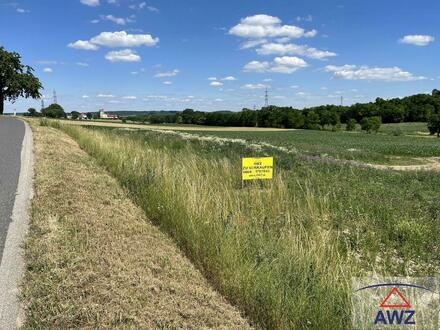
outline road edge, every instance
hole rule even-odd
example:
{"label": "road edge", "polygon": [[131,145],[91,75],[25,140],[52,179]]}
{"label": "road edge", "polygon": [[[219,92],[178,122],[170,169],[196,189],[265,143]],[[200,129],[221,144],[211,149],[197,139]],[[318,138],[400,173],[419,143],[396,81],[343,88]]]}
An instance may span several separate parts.
{"label": "road edge", "polygon": [[20,301],[19,296],[21,280],[24,273],[25,267],[23,245],[28,231],[29,221],[29,212],[30,202],[33,196],[33,188],[32,184],[33,174],[33,145],[32,130],[27,122],[23,121],[25,128],[25,133],[23,139],[21,154],[21,165],[15,199],[10,223],[6,239],[3,257],[0,264],[0,292],[2,292],[3,300],[0,305],[0,329],[13,329],[20,328],[24,321],[23,310]]}

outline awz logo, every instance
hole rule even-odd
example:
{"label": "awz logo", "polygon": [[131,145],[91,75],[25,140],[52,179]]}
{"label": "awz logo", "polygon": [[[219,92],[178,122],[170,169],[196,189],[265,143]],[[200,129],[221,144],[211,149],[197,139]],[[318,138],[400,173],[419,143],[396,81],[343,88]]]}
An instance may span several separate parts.
{"label": "awz logo", "polygon": [[[415,311],[410,309],[412,307],[408,301],[398,289],[397,287],[393,287],[386,297],[379,306],[381,308],[378,312],[374,321],[374,325],[402,325],[400,324],[409,325],[414,325],[415,323],[414,317]],[[382,310],[387,308],[392,309],[404,309],[402,310]],[[396,303],[395,297],[400,303]],[[392,303],[389,301],[395,301]]]}
{"label": "awz logo", "polygon": [[440,297],[438,291],[439,288],[437,278],[433,277],[382,277],[374,275],[366,277],[352,277],[352,284],[353,291],[352,296],[352,328],[357,330],[374,329],[421,329],[425,330],[430,329],[435,329],[440,330],[439,324],[440,314]]}

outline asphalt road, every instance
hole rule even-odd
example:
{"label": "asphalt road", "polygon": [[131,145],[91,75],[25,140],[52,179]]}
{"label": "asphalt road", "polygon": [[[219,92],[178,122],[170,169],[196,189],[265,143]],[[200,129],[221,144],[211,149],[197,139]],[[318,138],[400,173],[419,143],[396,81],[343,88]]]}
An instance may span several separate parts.
{"label": "asphalt road", "polygon": [[25,130],[25,126],[22,121],[4,116],[0,118],[0,261],[2,260],[8,229],[11,222],[11,217],[14,204],[21,165],[21,154],[22,146]]}

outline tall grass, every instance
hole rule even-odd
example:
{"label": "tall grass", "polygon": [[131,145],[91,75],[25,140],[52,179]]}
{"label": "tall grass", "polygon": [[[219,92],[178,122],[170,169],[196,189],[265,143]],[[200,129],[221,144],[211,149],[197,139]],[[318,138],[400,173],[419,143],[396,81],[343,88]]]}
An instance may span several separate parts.
{"label": "tall grass", "polygon": [[347,257],[338,251],[335,234],[326,229],[325,223],[330,220],[329,202],[327,198],[314,195],[307,179],[301,186],[301,198],[286,187],[286,173],[278,171],[273,181],[260,185],[250,185],[243,188],[240,183],[240,168],[228,158],[212,158],[200,156],[189,143],[184,148],[176,149],[168,145],[133,138],[104,130],[94,130],[66,125],[59,125],[61,129],[74,138],[80,145],[119,180],[131,193],[133,198],[152,220],[172,236],[186,253],[211,281],[230,301],[239,306],[259,327],[275,329],[297,329],[301,328],[330,329],[350,328],[350,281],[355,268]]}

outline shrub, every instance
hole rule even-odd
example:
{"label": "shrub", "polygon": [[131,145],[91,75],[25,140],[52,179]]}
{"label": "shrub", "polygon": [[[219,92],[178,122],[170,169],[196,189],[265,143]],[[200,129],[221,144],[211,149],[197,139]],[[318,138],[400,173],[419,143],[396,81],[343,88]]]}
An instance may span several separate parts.
{"label": "shrub", "polygon": [[437,137],[440,137],[440,115],[438,114],[435,114],[431,115],[428,121],[428,124],[427,124],[430,134],[433,135],[437,134]]}
{"label": "shrub", "polygon": [[377,116],[373,116],[375,117],[367,117],[363,118],[360,124],[361,124],[361,129],[366,131],[368,133],[375,132],[376,134],[379,130],[382,122],[381,123],[381,118]]}
{"label": "shrub", "polygon": [[348,131],[352,131],[356,130],[357,121],[354,119],[349,119],[347,122],[346,126],[346,130]]}
{"label": "shrub", "polygon": [[63,118],[65,117],[65,113],[63,107],[57,104],[52,104],[47,107],[43,109],[42,110],[41,112],[43,116],[51,118]]}

